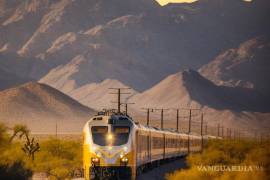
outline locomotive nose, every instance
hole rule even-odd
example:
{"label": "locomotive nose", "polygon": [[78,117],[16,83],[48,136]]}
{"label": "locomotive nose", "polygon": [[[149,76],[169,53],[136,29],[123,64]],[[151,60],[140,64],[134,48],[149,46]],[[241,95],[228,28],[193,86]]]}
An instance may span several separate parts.
{"label": "locomotive nose", "polygon": [[127,116],[111,113],[113,114],[99,114],[92,118],[86,126],[85,131],[88,134],[85,137],[85,149],[84,158],[85,168],[90,170],[86,172],[86,176],[94,174],[98,177],[107,177],[108,171],[111,177],[119,177],[119,175],[126,175],[130,176],[132,167],[132,163],[134,163],[134,153],[132,153],[132,148],[134,133],[134,124],[131,118]]}

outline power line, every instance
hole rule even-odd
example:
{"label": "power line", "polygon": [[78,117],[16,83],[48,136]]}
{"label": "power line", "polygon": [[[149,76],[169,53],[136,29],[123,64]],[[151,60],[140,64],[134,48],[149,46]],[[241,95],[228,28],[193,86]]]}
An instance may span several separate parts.
{"label": "power line", "polygon": [[117,103],[117,109],[118,113],[121,113],[121,103],[122,105],[121,100],[121,95],[126,94],[132,94],[129,92],[121,92],[121,90],[125,90],[130,89],[132,88],[110,88],[108,89],[117,90],[117,92],[115,93],[108,93],[111,94],[117,94],[117,102],[111,102],[113,103]]}
{"label": "power line", "polygon": [[201,142],[201,151],[203,151],[204,143],[203,132],[203,128],[204,118],[203,120],[204,117],[202,112],[201,117],[201,139],[202,137]]}
{"label": "power line", "polygon": [[150,122],[150,110],[152,112],[155,110],[152,108],[142,108],[142,109],[147,111],[147,116],[146,120],[147,122],[147,126],[149,126]]}
{"label": "power line", "polygon": [[128,115],[128,105],[136,104],[134,103],[121,103],[121,105],[125,105],[125,114]]}
{"label": "power line", "polygon": [[153,109],[156,111],[161,111],[161,129],[165,129],[163,128],[164,118],[164,111],[169,110],[170,109],[166,109],[160,108],[162,109]]}
{"label": "power line", "polygon": [[176,131],[179,132],[179,118],[180,118],[179,114],[180,108],[172,108],[172,110],[176,110]]}

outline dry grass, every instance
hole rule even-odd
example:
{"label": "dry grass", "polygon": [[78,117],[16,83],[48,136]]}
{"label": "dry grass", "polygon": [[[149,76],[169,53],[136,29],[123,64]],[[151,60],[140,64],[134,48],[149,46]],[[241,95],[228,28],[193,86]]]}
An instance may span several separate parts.
{"label": "dry grass", "polygon": [[[252,179],[257,180],[262,180],[270,178],[269,171],[270,173],[270,145],[268,141],[261,143],[248,140],[236,141],[227,141],[225,140],[221,141],[219,140],[210,142],[202,154],[196,154],[188,156],[188,163],[190,168],[186,170],[179,170],[171,174],[168,174],[166,178],[169,180],[179,180],[177,179],[192,180],[198,179],[203,180],[239,180],[237,179],[246,180]],[[242,168],[238,168],[238,170],[230,171],[228,170],[236,166]],[[214,170],[209,169],[210,168],[216,167],[216,169]]]}

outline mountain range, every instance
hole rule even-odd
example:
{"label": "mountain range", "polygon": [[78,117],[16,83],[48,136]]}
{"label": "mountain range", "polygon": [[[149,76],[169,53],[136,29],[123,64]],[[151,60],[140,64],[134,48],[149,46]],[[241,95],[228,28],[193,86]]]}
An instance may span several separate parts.
{"label": "mountain range", "polygon": [[0,104],[0,120],[10,126],[19,123],[25,124],[31,129],[33,133],[54,133],[57,124],[59,133],[76,133],[80,132],[85,122],[94,114],[93,110],[87,107],[82,105],[73,99],[55,89],[43,84],[32,82],[30,82],[23,85],[8,89],[0,92],[1,103]]}
{"label": "mountain range", "polygon": [[[129,106],[134,116],[140,118],[144,115],[141,107],[169,108],[196,107],[203,111],[209,124],[215,124],[222,121],[227,127],[252,127],[261,129],[268,127],[270,107],[268,102],[270,98],[269,91],[269,47],[270,24],[268,20],[270,3],[268,0],[255,0],[251,2],[245,2],[241,0],[200,0],[194,3],[170,4],[161,7],[155,0],[57,0],[0,0],[0,88],[2,107],[0,118],[13,123],[22,117],[23,121],[35,122],[39,123],[44,122],[51,124],[48,129],[35,129],[42,132],[54,129],[56,119],[63,119],[64,127],[70,131],[77,131],[84,121],[96,110],[114,106],[113,87],[130,87],[126,101],[136,103]],[[69,126],[80,113],[78,124],[73,126]],[[52,97],[57,105],[48,103],[48,97]],[[20,109],[20,115],[14,113],[14,107]],[[29,102],[22,108],[24,101]],[[63,112],[61,107],[66,107]],[[25,84],[30,81],[36,82]],[[33,125],[34,129],[39,126]]]}
{"label": "mountain range", "polygon": [[251,89],[254,89],[265,95],[269,97],[270,88],[270,84],[267,82],[270,82],[270,52],[270,42],[269,37],[257,37],[244,42],[239,47],[230,49],[224,52],[219,55],[212,61],[206,65],[199,69],[199,71],[203,76],[219,85],[223,85],[232,87],[239,86]]}
{"label": "mountain range", "polygon": [[[202,0],[189,4],[171,4],[161,7],[155,0],[113,0],[109,1],[101,0],[62,0],[58,1],[50,0],[26,0],[22,1],[16,0],[1,0],[0,33],[0,47],[2,54],[0,65],[5,64],[6,71],[13,68],[12,72],[20,76],[24,75],[26,79],[38,80],[42,78],[48,84],[56,86],[54,79],[61,79],[61,84],[70,84],[71,80],[75,89],[90,83],[99,83],[108,78],[118,80],[140,91],[148,89],[170,74],[175,73],[186,68],[197,69],[209,62],[224,50],[234,47],[247,40],[260,35],[268,34],[270,28],[268,18],[270,4],[268,0],[257,0],[249,3],[238,0]],[[31,64],[14,69],[15,61],[24,61]],[[66,71],[65,79],[60,75]]]}
{"label": "mountain range", "polygon": [[[202,76],[197,72],[193,70],[186,70],[169,76],[153,87],[139,94],[135,95],[129,99],[130,102],[134,102],[135,106],[132,107],[133,115],[139,117],[143,114],[141,108],[160,109],[162,108],[167,109],[167,120],[169,121],[166,126],[171,127],[175,125],[175,116],[171,116],[175,113],[173,109],[190,109],[188,108],[198,109],[205,114],[205,119],[209,126],[215,126],[219,123],[226,127],[247,129],[252,127],[262,129],[269,128],[270,106],[269,99],[252,89],[238,87],[218,86],[213,83]],[[184,116],[188,117],[188,110],[181,110],[180,113],[182,117]],[[154,110],[153,117],[155,119],[160,118],[160,112],[155,112]],[[196,116],[197,123],[199,124],[200,116]],[[199,114],[196,111],[195,114]]]}

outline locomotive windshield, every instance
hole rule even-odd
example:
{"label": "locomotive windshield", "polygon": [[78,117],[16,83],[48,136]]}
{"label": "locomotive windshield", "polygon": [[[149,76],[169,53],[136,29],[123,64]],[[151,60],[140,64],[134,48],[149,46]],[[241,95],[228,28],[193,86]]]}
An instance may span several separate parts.
{"label": "locomotive windshield", "polygon": [[125,126],[113,126],[110,134],[107,126],[94,126],[91,128],[92,134],[93,142],[98,145],[103,146],[119,146],[127,143],[129,138],[130,128],[131,127]]}
{"label": "locomotive windshield", "polygon": [[128,141],[129,136],[130,128],[126,126],[114,126],[112,130],[113,131],[114,139],[114,143],[113,141],[114,146],[117,146],[122,145],[127,143]]}
{"label": "locomotive windshield", "polygon": [[97,144],[101,146],[106,146],[107,140],[106,142],[106,137],[108,133],[108,127],[106,126],[94,126],[91,128],[92,132],[93,141],[96,145]]}

